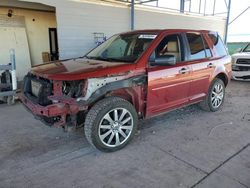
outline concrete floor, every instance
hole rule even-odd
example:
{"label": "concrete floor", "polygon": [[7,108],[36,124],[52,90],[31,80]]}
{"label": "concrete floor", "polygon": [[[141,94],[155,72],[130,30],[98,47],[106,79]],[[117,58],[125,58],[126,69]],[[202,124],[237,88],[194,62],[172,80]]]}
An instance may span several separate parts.
{"label": "concrete floor", "polygon": [[140,123],[140,129],[134,140],[124,149],[114,153],[102,153],[90,147],[83,135],[83,131],[65,133],[60,129],[47,127],[38,121],[19,104],[12,106],[0,105],[0,188],[17,187],[40,187],[67,188],[71,187],[126,188],[141,187],[156,188],[160,187],[167,188],[184,187],[227,188],[243,188],[250,187],[250,83],[233,81],[228,88],[224,108],[220,111],[212,113],[202,111],[195,105],[166,114]]}

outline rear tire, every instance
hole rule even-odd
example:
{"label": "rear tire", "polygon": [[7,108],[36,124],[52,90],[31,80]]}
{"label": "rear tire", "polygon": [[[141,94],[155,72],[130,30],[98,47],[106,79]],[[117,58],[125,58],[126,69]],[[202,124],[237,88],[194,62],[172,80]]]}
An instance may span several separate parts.
{"label": "rear tire", "polygon": [[199,103],[200,108],[206,111],[210,111],[214,112],[219,110],[223,105],[225,96],[225,85],[223,81],[221,79],[217,78],[216,77],[210,86],[208,94],[205,99],[205,100]]}
{"label": "rear tire", "polygon": [[121,149],[127,145],[131,141],[137,129],[138,120],[137,113],[133,105],[127,101],[121,98],[117,97],[108,97],[96,103],[89,111],[86,117],[85,122],[84,131],[85,129],[85,135],[89,143],[96,148],[102,151],[108,152],[112,152]]}

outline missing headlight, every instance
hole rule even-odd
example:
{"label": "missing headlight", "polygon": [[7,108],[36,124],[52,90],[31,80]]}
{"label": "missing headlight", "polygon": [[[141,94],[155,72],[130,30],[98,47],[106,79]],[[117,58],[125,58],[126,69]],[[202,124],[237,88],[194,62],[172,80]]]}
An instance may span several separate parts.
{"label": "missing headlight", "polygon": [[62,88],[62,93],[67,96],[74,98],[76,98],[82,96],[83,86],[83,81],[63,81]]}

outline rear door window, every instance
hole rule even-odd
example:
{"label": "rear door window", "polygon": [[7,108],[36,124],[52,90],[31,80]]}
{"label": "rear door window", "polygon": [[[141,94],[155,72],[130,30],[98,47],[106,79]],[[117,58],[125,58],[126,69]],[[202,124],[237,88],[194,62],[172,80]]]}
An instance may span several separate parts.
{"label": "rear door window", "polygon": [[196,33],[188,33],[186,34],[190,50],[189,60],[193,60],[206,58],[207,57],[204,45],[203,40],[201,35]]}
{"label": "rear door window", "polygon": [[219,57],[226,56],[228,54],[224,44],[222,40],[218,34],[217,33],[213,34],[215,33],[209,33],[208,35],[212,42],[217,53],[216,52],[218,58]]}

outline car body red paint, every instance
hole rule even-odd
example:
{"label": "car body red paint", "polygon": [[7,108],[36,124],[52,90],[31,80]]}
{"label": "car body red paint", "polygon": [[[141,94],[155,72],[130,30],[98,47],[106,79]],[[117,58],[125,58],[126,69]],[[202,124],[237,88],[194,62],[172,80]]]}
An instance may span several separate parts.
{"label": "car body red paint", "polygon": [[[222,78],[226,86],[229,81],[231,76],[231,58],[227,55],[219,57],[213,43],[208,35],[212,31],[206,31],[170,29],[164,30],[142,30],[129,32],[124,34],[140,34],[157,35],[147,48],[134,63],[116,62],[111,62],[82,58],[54,62],[34,67],[28,75],[29,80],[46,80],[46,83],[52,85],[52,91],[45,95],[50,102],[42,105],[38,103],[34,96],[30,95],[29,91],[22,93],[21,98],[24,105],[36,116],[44,120],[51,125],[64,126],[69,123],[76,125],[78,116],[80,112],[86,112],[99,100],[107,96],[119,96],[134,104],[140,118],[147,118],[184,106],[202,101],[208,93],[209,87],[213,80],[217,77]],[[207,43],[212,55],[212,57],[195,60],[190,60],[184,59],[183,61],[172,66],[150,66],[149,60],[151,55],[165,36],[176,34],[184,35],[187,33],[197,33],[203,36],[203,40]],[[82,81],[84,86],[81,89],[81,96],[73,97],[65,96],[61,89],[65,86],[65,81]],[[144,76],[145,80],[129,87],[123,86],[123,81],[137,76]],[[109,85],[109,90],[104,92],[100,84]],[[102,94],[90,101],[91,97],[98,92]],[[114,82],[122,83],[115,88],[111,89]],[[94,87],[98,89],[88,95],[88,91]],[[108,79],[115,79],[108,84]],[[187,71],[184,73],[179,72],[183,69]],[[101,81],[107,79],[107,83]],[[31,86],[28,83],[26,89]],[[92,87],[93,82],[96,85]]]}

